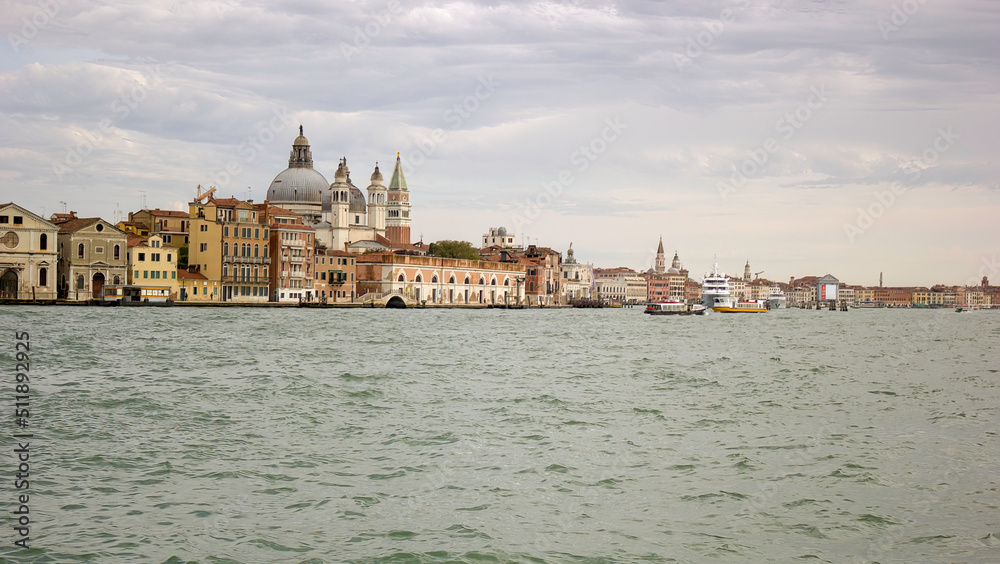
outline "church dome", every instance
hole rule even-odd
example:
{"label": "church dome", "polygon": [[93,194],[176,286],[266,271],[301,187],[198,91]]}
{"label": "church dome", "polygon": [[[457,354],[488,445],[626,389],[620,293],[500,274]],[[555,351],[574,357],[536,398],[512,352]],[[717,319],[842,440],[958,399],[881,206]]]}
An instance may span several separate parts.
{"label": "church dome", "polygon": [[350,186],[350,213],[366,213],[367,209],[366,199],[361,190],[352,184]]}
{"label": "church dome", "polygon": [[505,227],[502,226],[497,229],[497,236],[498,236],[502,237],[507,236],[507,231]]}
{"label": "church dome", "polygon": [[270,185],[267,194],[267,198],[272,204],[279,205],[286,203],[300,203],[321,204],[323,192],[328,189],[330,185],[322,174],[311,168],[288,168],[276,176]]}

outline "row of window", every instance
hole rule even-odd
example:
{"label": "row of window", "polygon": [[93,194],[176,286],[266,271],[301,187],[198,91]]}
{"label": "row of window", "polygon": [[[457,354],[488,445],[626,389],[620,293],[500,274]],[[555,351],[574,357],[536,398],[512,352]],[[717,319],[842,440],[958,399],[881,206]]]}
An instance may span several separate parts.
{"label": "row of window", "polygon": [[[251,257],[251,246],[249,243],[237,244],[239,243],[233,243],[233,256]],[[252,248],[253,253],[252,257],[260,257],[260,245],[254,244]],[[228,242],[224,242],[223,249],[223,256],[230,256],[230,246]],[[263,255],[268,256],[268,246],[266,243],[263,247]],[[201,249],[203,252],[207,250],[207,244],[202,242]]]}
{"label": "row of window", "polygon": [[[417,274],[413,282],[416,283],[423,283],[422,274]],[[400,273],[397,280],[399,282],[406,282],[405,274]],[[467,275],[464,280],[464,285],[471,285],[471,278]],[[479,285],[486,285],[485,278],[481,276],[479,280]],[[451,276],[449,280],[449,284],[456,284],[456,280],[454,276]],[[438,283],[439,280],[436,274],[432,278],[431,283]],[[510,286],[510,279],[505,279],[503,286]],[[490,285],[497,286],[497,280],[492,278]]]}
{"label": "row of window", "polygon": [[[142,279],[168,279],[168,271],[152,271],[142,270]],[[169,271],[170,279],[177,279],[177,270]],[[133,279],[135,280],[140,278],[139,274],[140,270],[133,270]]]}
{"label": "row of window", "polygon": [[[81,259],[85,258],[85,245],[79,242],[77,250],[77,258]],[[121,250],[121,246],[117,244],[113,248],[113,260],[120,260]],[[104,246],[94,246],[94,254],[104,254]],[[43,250],[46,247],[42,247]]]}
{"label": "row of window", "polygon": [[[155,262],[160,262],[161,258],[161,253],[150,253],[150,261]],[[142,252],[137,253],[137,261],[142,262],[146,261],[146,253]],[[172,262],[172,254],[167,252],[166,259],[167,262]]]}
{"label": "row of window", "polygon": [[[233,227],[233,236],[248,239],[261,239],[261,228],[241,227],[237,228]],[[223,226],[223,237],[230,237],[230,230],[229,226]],[[268,231],[265,227],[263,231],[263,238],[268,239]],[[207,226],[203,225],[203,231],[207,231]]]}

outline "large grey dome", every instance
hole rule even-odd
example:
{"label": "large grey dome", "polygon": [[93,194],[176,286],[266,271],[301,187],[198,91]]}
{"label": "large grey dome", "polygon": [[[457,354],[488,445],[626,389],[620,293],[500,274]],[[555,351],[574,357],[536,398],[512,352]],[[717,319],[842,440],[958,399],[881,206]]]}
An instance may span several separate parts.
{"label": "large grey dome", "polygon": [[311,168],[289,168],[278,174],[271,183],[267,193],[267,198],[272,204],[279,205],[287,203],[298,203],[321,204],[323,192],[327,190],[330,185],[322,174]]}
{"label": "large grey dome", "polygon": [[366,213],[367,209],[367,201],[362,191],[352,184],[350,186],[350,213]]}

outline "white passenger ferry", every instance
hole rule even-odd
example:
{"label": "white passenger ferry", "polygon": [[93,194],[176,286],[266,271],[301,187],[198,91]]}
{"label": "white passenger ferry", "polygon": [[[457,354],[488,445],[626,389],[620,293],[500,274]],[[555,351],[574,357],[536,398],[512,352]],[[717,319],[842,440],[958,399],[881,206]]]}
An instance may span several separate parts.
{"label": "white passenger ferry", "polygon": [[772,286],[767,301],[768,309],[783,309],[787,307],[787,300],[783,291],[777,286]]}

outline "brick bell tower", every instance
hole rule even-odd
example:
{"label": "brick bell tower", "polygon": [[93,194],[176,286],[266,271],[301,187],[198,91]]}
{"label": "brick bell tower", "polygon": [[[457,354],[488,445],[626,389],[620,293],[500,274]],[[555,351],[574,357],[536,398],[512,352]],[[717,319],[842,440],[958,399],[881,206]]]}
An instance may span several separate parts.
{"label": "brick bell tower", "polygon": [[409,193],[403,173],[399,154],[398,152],[394,169],[387,192],[385,227],[386,238],[390,241],[391,246],[411,245],[410,226],[410,210]]}

